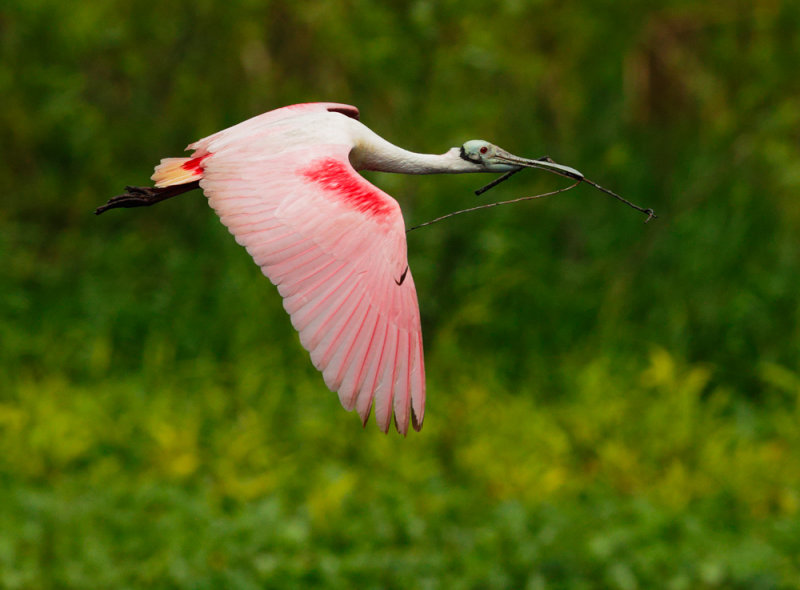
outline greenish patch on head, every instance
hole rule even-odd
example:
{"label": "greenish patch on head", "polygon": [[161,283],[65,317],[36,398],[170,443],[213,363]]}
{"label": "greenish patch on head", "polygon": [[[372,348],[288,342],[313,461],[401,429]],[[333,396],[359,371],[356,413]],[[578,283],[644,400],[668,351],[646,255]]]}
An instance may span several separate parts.
{"label": "greenish patch on head", "polygon": [[502,159],[500,156],[507,153],[498,147],[484,140],[469,140],[460,149],[460,155],[462,159],[477,165],[481,167],[482,171],[491,172],[505,172],[519,168],[519,166]]}
{"label": "greenish patch on head", "polygon": [[476,163],[482,163],[485,161],[485,157],[490,156],[494,151],[495,146],[488,142],[483,140],[472,140],[465,142],[461,148],[460,154],[463,159]]}

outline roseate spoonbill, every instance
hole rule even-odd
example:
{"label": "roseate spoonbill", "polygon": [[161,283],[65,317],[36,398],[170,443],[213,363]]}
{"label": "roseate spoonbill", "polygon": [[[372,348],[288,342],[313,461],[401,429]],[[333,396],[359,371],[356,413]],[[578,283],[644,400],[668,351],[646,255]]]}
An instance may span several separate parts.
{"label": "roseate spoonbill", "polygon": [[521,159],[485,141],[473,140],[439,155],[411,153],[388,142],[359,122],[356,107],[332,103],[311,103],[284,107],[255,117],[189,145],[190,157],[162,159],[152,177],[155,188],[133,187],[96,210],[98,214],[111,208],[149,205],[200,187],[223,223],[280,291],[284,306],[314,364],[347,410],[356,409],[365,425],[374,402],[376,422],[387,433],[393,415],[398,432],[406,435],[409,423],[418,431],[423,425],[425,400],[425,379],[420,319],[414,282],[408,266],[404,223],[398,202],[357,173],[359,169],[411,174],[510,172],[526,167],[545,169],[578,181],[585,180],[581,172],[549,161]]}

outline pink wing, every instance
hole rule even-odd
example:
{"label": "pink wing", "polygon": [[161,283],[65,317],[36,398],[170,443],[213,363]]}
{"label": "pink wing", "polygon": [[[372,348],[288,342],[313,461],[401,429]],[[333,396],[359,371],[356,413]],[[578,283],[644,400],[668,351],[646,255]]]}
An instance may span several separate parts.
{"label": "pink wing", "polygon": [[322,372],[327,387],[338,393],[343,406],[350,411],[355,407],[365,425],[374,401],[376,419],[382,431],[387,432],[394,412],[396,429],[406,435],[409,422],[419,431],[424,417],[425,387],[422,339],[415,286],[407,265],[405,228],[398,202],[369,183],[353,169],[348,158],[352,145],[341,123],[347,121],[330,110],[356,117],[358,111],[345,105],[309,104],[272,111],[193,144],[195,158],[203,157],[201,186],[221,220],[279,290],[286,309],[315,367]]}

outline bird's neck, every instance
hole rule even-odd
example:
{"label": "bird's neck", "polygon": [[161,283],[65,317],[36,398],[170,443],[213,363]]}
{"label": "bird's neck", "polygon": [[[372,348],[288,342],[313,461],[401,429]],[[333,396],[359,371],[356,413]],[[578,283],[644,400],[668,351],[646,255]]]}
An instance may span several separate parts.
{"label": "bird's neck", "polygon": [[459,154],[459,148],[452,148],[443,154],[422,154],[409,151],[394,145],[365,128],[369,133],[362,134],[355,143],[350,155],[351,164],[358,170],[368,170],[409,174],[465,173],[481,171],[480,167],[461,158]]}

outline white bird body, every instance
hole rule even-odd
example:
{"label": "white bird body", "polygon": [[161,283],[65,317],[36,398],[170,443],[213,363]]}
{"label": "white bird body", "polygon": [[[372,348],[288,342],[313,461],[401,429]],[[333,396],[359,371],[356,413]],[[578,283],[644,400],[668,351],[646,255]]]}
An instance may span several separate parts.
{"label": "white bird body", "polygon": [[414,281],[408,267],[404,221],[397,201],[358,174],[357,169],[415,174],[483,172],[509,172],[524,166],[543,168],[574,178],[583,178],[578,171],[554,163],[520,159],[487,142],[473,140],[439,155],[417,154],[392,145],[359,122],[356,107],[332,103],[313,103],[289,106],[262,114],[189,145],[191,157],[163,159],[153,175],[156,189],[129,187],[129,193],[111,199],[97,214],[110,208],[149,205],[196,187],[198,183],[221,220],[278,289],[300,339],[330,390],[337,392],[345,409],[356,409],[365,424],[374,403],[377,425],[386,433],[394,416],[397,431],[406,434],[409,423],[418,431],[423,424],[425,402],[425,376],[420,318]]}

